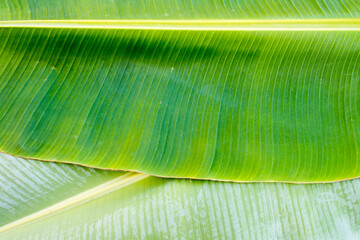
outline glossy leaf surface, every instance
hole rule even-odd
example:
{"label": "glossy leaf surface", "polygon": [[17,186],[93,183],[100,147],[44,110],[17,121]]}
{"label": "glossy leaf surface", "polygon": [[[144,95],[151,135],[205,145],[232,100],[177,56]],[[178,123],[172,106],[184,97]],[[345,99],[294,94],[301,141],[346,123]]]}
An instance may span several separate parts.
{"label": "glossy leaf surface", "polygon": [[[246,181],[323,182],[354,178],[360,175],[359,155],[360,143],[360,93],[359,59],[360,35],[357,16],[360,9],[351,1],[309,1],[293,5],[291,0],[278,3],[264,1],[230,2],[215,1],[212,8],[203,7],[204,1],[160,5],[163,1],[154,2],[119,1],[87,4],[81,1],[65,2],[51,1],[43,5],[31,1],[25,2],[10,1],[0,8],[5,20],[74,19],[68,27],[52,28],[50,23],[44,30],[41,21],[31,23],[36,25],[0,25],[0,150],[16,156],[46,160],[75,163],[99,168],[136,171],[167,177]],[[148,22],[140,22],[137,30],[105,29],[79,29],[77,19],[150,19],[154,21],[151,29],[146,30]],[[230,31],[225,23],[219,23],[221,29],[215,31],[209,19],[222,20],[256,19],[266,27],[258,28],[257,21],[253,30]],[[180,30],[163,30],[155,28],[158,20],[163,19],[188,19]],[[197,19],[202,19],[200,31],[186,30]],[[343,31],[347,25],[340,19],[351,18],[354,31]],[[264,19],[285,18],[281,23],[263,23]],[[317,18],[295,23],[289,20]],[[85,28],[101,28],[94,23]],[[284,9],[286,14],[278,15],[278,9]],[[162,9],[168,9],[168,16],[163,15]],[[123,22],[114,22],[121,28]],[[282,31],[274,31],[280,25]]]}

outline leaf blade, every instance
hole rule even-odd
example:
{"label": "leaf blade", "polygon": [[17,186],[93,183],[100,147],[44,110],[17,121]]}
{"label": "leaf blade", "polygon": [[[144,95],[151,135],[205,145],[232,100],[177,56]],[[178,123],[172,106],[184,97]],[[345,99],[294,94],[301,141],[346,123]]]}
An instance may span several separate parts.
{"label": "leaf blade", "polygon": [[[9,45],[4,48],[1,59],[6,63],[9,56],[24,56],[12,64],[4,64],[1,71],[11,73],[2,75],[1,96],[4,100],[0,107],[2,133],[0,143],[1,151],[24,157],[77,163],[101,168],[131,170],[162,176],[241,181],[281,181],[300,182],[333,181],[358,177],[359,122],[357,60],[359,53],[358,33],[284,32],[231,32],[141,31],[26,29],[3,29],[2,33],[12,39],[19,39],[18,49]],[[63,50],[55,53],[54,44]],[[31,40],[20,35],[28,35]]]}
{"label": "leaf blade", "polygon": [[[1,7],[2,16],[14,26],[18,23],[27,24],[29,28],[1,28],[0,107],[0,150],[18,156],[54,161],[69,162],[107,169],[139,171],[160,176],[240,181],[267,181],[312,182],[335,181],[358,177],[360,173],[359,158],[359,105],[357,64],[358,54],[358,8],[350,1],[308,1],[306,5],[290,1],[274,2],[261,1],[229,2],[232,8],[220,1],[214,1],[214,8],[208,8],[204,1],[171,4],[166,8],[151,1],[137,2],[101,0],[101,4],[78,1],[49,1],[41,6],[32,1],[9,1]],[[116,27],[145,27],[174,27],[174,23],[181,24],[181,30],[66,29],[81,22],[92,25],[97,22],[107,27],[116,22]],[[216,24],[225,30],[227,21],[239,28],[239,23],[254,24],[272,23],[261,31],[212,31]],[[287,30],[318,30],[315,24],[320,24],[325,32],[303,31],[264,31],[279,28],[285,30],[288,23],[297,27]],[[41,24],[72,23],[61,29],[52,28],[37,29]],[[195,23],[200,24],[204,31],[186,31]],[[348,32],[351,23],[354,32]],[[309,27],[301,29],[302,23]]]}

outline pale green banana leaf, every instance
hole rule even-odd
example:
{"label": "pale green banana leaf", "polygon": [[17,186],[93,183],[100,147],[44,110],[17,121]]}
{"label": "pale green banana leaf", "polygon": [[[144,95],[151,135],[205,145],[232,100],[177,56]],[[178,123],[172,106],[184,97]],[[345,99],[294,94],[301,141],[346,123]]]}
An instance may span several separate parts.
{"label": "pale green banana leaf", "polygon": [[50,206],[87,190],[126,174],[122,172],[106,171],[72,165],[52,163],[48,163],[29,161],[17,158],[4,154],[0,154],[0,226],[2,226]]}
{"label": "pale green banana leaf", "polygon": [[[302,185],[278,183],[228,183],[194,180],[176,180],[148,177],[126,186],[121,185],[107,190],[98,196],[93,196],[91,201],[67,204],[67,208],[60,209],[53,207],[60,202],[66,202],[72,195],[79,196],[84,189],[88,193],[98,185],[103,186],[108,182],[113,182],[116,174],[121,177],[121,173],[96,170],[90,168],[70,166],[63,164],[47,163],[36,161],[28,161],[1,155],[0,168],[0,176],[7,176],[0,181],[1,188],[6,190],[0,197],[0,239],[157,239],[335,239],[358,239],[360,235],[360,179],[335,183]],[[49,209],[39,220],[33,217],[44,209]],[[18,220],[20,225],[6,227]],[[69,189],[68,185],[73,185],[73,189]]]}
{"label": "pale green banana leaf", "polygon": [[[1,2],[0,44],[0,151],[17,156],[53,161],[68,162],[100,168],[136,171],[160,176],[242,181],[324,182],[354,178],[360,175],[359,153],[360,147],[360,93],[359,59],[360,35],[359,6],[353,1],[128,1],[12,1]],[[108,19],[117,21],[76,21],[78,20]],[[57,21],[32,21],[42,19],[57,19]]]}

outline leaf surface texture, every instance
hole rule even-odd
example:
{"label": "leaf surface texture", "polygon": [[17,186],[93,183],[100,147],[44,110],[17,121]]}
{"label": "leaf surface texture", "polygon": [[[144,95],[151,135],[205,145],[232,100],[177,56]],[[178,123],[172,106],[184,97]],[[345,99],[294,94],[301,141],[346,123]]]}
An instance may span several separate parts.
{"label": "leaf surface texture", "polygon": [[[73,20],[99,19],[188,20],[206,20],[267,19],[315,19],[330,26],[330,30],[314,31],[264,31],[156,30],[137,29],[117,30],[99,29],[41,28],[41,20],[36,27],[0,28],[0,151],[14,155],[29,158],[72,163],[107,169],[136,171],[166,177],[193,178],[238,181],[325,182],[359,177],[360,122],[359,31],[338,31],[333,19],[353,19],[356,26],[359,7],[352,1],[310,1],[293,3],[293,1],[214,1],[211,7],[200,1],[110,1],[86,3],[82,1],[46,1],[45,5],[37,1],[8,1],[0,7],[3,20],[40,20],[44,19]],[[280,25],[285,28],[289,23],[285,21]],[[312,25],[310,20],[304,27]]]}

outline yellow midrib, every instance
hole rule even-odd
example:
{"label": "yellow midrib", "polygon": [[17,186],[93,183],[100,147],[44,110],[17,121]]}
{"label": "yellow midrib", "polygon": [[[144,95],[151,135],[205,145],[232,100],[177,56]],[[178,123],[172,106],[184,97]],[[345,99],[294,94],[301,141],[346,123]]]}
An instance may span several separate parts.
{"label": "yellow midrib", "polygon": [[65,28],[88,29],[132,29],[165,30],[179,30],[216,31],[360,31],[360,18],[347,18],[343,19],[256,19],[252,20],[244,19],[230,19],[208,20],[26,20],[4,21],[0,21],[0,28]]}
{"label": "yellow midrib", "polygon": [[149,177],[149,175],[137,173],[128,173],[91,189],[69,198],[46,208],[32,214],[10,223],[1,227],[0,228],[0,233],[2,233],[25,225],[40,219],[51,216],[52,215],[61,212],[62,210],[71,208],[88,201],[99,197],[107,193],[109,193],[139,181],[145,178]]}

